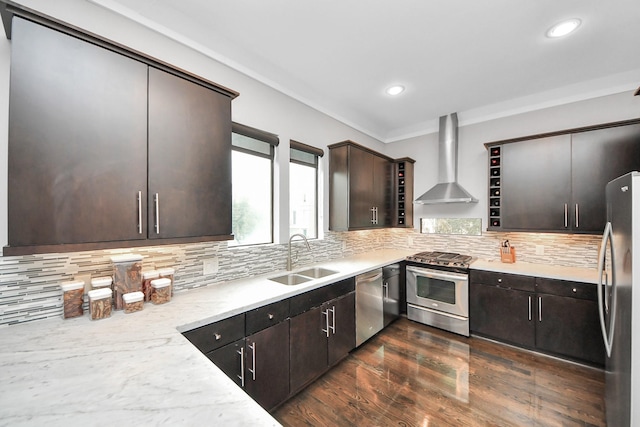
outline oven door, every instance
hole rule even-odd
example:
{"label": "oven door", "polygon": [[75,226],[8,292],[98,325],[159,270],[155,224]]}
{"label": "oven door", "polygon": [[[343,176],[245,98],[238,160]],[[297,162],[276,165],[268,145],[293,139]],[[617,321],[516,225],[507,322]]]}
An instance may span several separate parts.
{"label": "oven door", "polygon": [[439,311],[464,317],[468,317],[469,310],[468,293],[468,274],[458,273],[411,266],[406,266],[407,275],[406,279],[407,287],[407,302],[430,309]]}

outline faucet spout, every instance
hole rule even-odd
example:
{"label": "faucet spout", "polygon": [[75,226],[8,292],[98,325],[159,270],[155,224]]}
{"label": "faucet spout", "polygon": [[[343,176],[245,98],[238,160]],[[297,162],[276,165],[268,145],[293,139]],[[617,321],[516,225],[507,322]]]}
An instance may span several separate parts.
{"label": "faucet spout", "polygon": [[291,236],[288,242],[288,250],[287,267],[287,271],[291,271],[292,267],[291,244],[294,238],[298,236],[302,238],[304,241],[308,250],[311,251],[311,250],[307,237],[299,233],[296,233]]}

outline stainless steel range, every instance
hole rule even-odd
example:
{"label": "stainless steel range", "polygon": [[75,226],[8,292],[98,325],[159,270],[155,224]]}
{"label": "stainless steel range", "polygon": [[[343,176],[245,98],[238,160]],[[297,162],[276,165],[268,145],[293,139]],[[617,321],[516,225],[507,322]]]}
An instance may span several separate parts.
{"label": "stainless steel range", "polygon": [[469,265],[476,259],[471,256],[445,252],[421,252],[407,258],[406,276],[407,296],[407,318],[465,336],[469,336],[469,288],[468,283]]}

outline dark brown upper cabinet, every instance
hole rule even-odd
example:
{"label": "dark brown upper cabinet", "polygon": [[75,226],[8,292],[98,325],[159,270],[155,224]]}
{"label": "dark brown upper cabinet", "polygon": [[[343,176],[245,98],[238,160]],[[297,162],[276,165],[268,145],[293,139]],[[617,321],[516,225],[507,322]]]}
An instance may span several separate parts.
{"label": "dark brown upper cabinet", "polygon": [[607,183],[613,179],[634,170],[640,170],[640,123],[635,120],[578,129],[533,137],[488,144],[489,154],[489,230],[560,232],[592,234],[601,233],[604,228],[606,216],[605,194],[604,190]]}
{"label": "dark brown upper cabinet", "polygon": [[138,230],[138,191],[146,195],[147,125],[147,66],[143,64],[61,33],[21,19],[14,19],[11,62],[8,167],[9,246],[49,245],[143,239],[147,237]]}
{"label": "dark brown upper cabinet", "polygon": [[330,160],[329,171],[330,177],[329,228],[334,231],[340,231],[387,227],[391,226],[392,186],[393,160],[349,140],[329,146]]}
{"label": "dark brown upper cabinet", "polygon": [[8,166],[8,244],[4,255],[69,251],[166,243],[231,239],[231,99],[238,94],[231,91],[212,90],[212,84],[144,57],[138,57],[120,47],[78,33],[47,21],[53,28],[14,16],[11,22],[12,52],[10,86]]}
{"label": "dark brown upper cabinet", "polygon": [[149,180],[148,203],[151,207],[148,211],[149,239],[231,235],[231,104],[229,98],[198,85],[154,68],[149,68]]}

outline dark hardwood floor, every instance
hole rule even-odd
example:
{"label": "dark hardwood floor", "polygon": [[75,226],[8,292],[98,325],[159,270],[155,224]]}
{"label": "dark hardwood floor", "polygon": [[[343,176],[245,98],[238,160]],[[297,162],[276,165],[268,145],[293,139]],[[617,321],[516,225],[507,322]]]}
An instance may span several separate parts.
{"label": "dark hardwood floor", "polygon": [[498,426],[605,426],[604,403],[604,374],[601,370],[589,368],[473,337],[468,339],[401,318],[352,353],[339,364],[275,411],[273,416],[285,426]]}

